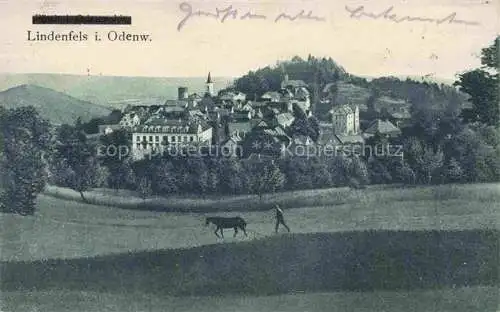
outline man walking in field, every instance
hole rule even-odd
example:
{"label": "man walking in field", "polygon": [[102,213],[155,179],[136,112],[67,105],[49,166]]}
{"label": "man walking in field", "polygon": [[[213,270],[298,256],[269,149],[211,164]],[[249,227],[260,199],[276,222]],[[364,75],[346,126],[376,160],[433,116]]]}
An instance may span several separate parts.
{"label": "man walking in field", "polygon": [[281,224],[286,228],[289,233],[290,231],[290,230],[288,226],[286,224],[284,220],[283,214],[283,210],[278,206],[280,205],[276,205],[276,218],[275,233],[279,232],[278,231],[279,225]]}

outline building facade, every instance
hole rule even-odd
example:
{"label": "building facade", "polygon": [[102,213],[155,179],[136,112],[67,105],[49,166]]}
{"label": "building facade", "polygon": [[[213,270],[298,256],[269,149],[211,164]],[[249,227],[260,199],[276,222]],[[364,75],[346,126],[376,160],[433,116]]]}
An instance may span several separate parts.
{"label": "building facade", "polygon": [[359,107],[355,106],[354,110],[346,104],[341,106],[334,107],[331,111],[332,122],[334,133],[338,135],[351,135],[358,134],[360,130],[359,123]]}
{"label": "building facade", "polygon": [[158,118],[147,122],[140,126],[133,128],[132,137],[132,153],[134,159],[141,159],[146,155],[163,151],[170,146],[190,146],[210,145],[213,134],[212,127],[207,124],[200,121],[194,122],[190,122],[183,120],[167,120]]}

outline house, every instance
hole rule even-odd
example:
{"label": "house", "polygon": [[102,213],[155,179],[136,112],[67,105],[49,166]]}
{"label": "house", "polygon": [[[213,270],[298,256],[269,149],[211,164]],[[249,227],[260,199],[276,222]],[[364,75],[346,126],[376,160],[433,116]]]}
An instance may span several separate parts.
{"label": "house", "polygon": [[264,93],[261,97],[262,100],[272,102],[278,102],[281,100],[282,96],[279,92],[274,91],[271,91]]}
{"label": "house", "polygon": [[282,113],[286,112],[293,113],[293,105],[292,100],[280,100],[282,101],[274,102],[269,102],[267,106],[277,113]]}
{"label": "house", "polygon": [[266,129],[270,127],[268,123],[265,120],[261,120],[257,122],[255,128],[264,129]]}
{"label": "house", "polygon": [[246,103],[246,104],[242,106],[239,110],[240,111],[247,112],[251,112],[252,114],[256,111],[255,110],[250,104]]}
{"label": "house", "polygon": [[292,136],[290,147],[299,146],[310,146],[314,145],[314,141],[308,136],[304,135],[296,135],[298,134]]}
{"label": "house", "polygon": [[264,116],[260,108],[258,108],[256,112],[255,110],[254,117],[258,119],[263,119],[264,117]]}
{"label": "house", "polygon": [[319,135],[317,140],[317,144],[321,146],[337,146],[342,144],[341,142],[335,134],[334,131],[333,126],[330,124],[320,124],[320,128]]}
{"label": "house", "polygon": [[365,139],[366,138],[370,137],[376,134],[377,132],[383,135],[390,137],[396,137],[400,135],[401,133],[400,129],[390,122],[391,121],[385,120],[377,119],[372,122],[364,132]]}
{"label": "house", "polygon": [[220,100],[224,101],[239,102],[244,102],[246,99],[246,95],[243,93],[239,92],[227,91],[228,92],[223,92],[218,96]]}
{"label": "house", "polygon": [[263,132],[274,137],[288,137],[285,131],[279,126],[277,126],[277,127],[265,129],[263,129]]}
{"label": "house", "polygon": [[293,92],[289,89],[281,89],[277,92],[281,95],[281,100],[284,101],[288,101],[294,98],[294,92]]}
{"label": "house", "polygon": [[179,106],[163,106],[157,110],[156,111],[154,114],[155,115],[169,117],[169,116],[180,115],[184,114],[186,111],[187,110],[183,107]]}
{"label": "house", "polygon": [[307,89],[307,84],[302,80],[290,80],[288,74],[284,74],[284,79],[281,84],[281,89],[293,89],[302,87],[306,87]]}
{"label": "house", "polygon": [[106,135],[123,128],[124,127],[119,124],[107,124],[103,125],[100,125],[98,126],[100,135],[101,134],[105,134]]}
{"label": "house", "polygon": [[253,109],[258,110],[256,109],[267,107],[269,102],[267,101],[248,101],[246,104],[250,105]]}
{"label": "house", "polygon": [[304,101],[309,101],[310,95],[310,93],[306,87],[298,87],[295,91],[294,96],[296,99]]}
{"label": "house", "polygon": [[238,121],[244,121],[252,119],[252,112],[250,111],[233,111],[233,113],[231,115],[233,120]]}
{"label": "house", "polygon": [[225,141],[220,145],[221,151],[220,151],[222,156],[227,157],[241,157],[243,154],[243,150],[241,144],[242,139],[237,135],[234,135]]}
{"label": "house", "polygon": [[135,159],[141,159],[146,155],[162,151],[165,146],[172,145],[195,145],[210,144],[213,134],[212,127],[205,122],[201,121],[192,122],[187,120],[171,120],[162,118],[152,117],[143,124],[132,129],[132,154]]}
{"label": "house", "polygon": [[277,114],[274,118],[274,121],[275,125],[278,125],[285,129],[291,126],[295,118],[292,113],[279,113],[281,114]]}
{"label": "house", "polygon": [[303,112],[306,117],[310,117],[312,116],[312,112],[310,110],[310,102],[308,101],[302,101],[295,100],[291,101],[291,103],[293,106],[299,109]]}
{"label": "house", "polygon": [[241,121],[234,121],[228,122],[228,135],[231,136],[236,135],[242,138],[245,138],[252,130],[254,128],[251,120],[243,121],[239,120]]}
{"label": "house", "polygon": [[365,143],[365,138],[364,140],[363,136],[357,134],[355,135],[335,135],[337,139],[340,143],[342,145],[348,145],[357,144],[361,145]]}
{"label": "house", "polygon": [[241,138],[246,138],[247,134],[251,132],[254,127],[255,123],[252,119],[252,114],[248,110],[247,112],[243,111],[244,112],[238,111],[240,112],[234,112],[231,116],[230,120],[227,124],[228,131],[227,136],[238,136]]}
{"label": "house", "polygon": [[119,124],[124,127],[131,127],[136,126],[140,124],[141,120],[138,113],[132,112],[125,114],[120,121]]}
{"label": "house", "polygon": [[187,108],[189,103],[189,101],[187,100],[183,100],[176,99],[172,100],[166,100],[164,104],[166,106],[176,107]]}

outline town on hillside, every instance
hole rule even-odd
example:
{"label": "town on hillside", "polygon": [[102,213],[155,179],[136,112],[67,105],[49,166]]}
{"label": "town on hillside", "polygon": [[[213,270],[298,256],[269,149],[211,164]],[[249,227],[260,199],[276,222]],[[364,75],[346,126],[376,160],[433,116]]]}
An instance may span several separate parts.
{"label": "town on hillside", "polygon": [[295,80],[284,71],[279,89],[266,92],[259,97],[251,96],[230,88],[215,92],[213,76],[208,72],[205,94],[190,93],[187,87],[179,86],[177,99],[168,99],[163,103],[152,105],[127,105],[122,111],[121,118],[118,123],[99,125],[99,135],[107,135],[119,129],[126,130],[131,136],[130,154],[135,161],[170,151],[189,148],[193,146],[226,156],[254,159],[264,159],[276,156],[285,157],[283,150],[298,150],[297,147],[307,150],[328,146],[332,148],[353,144],[362,145],[373,136],[378,135],[396,139],[401,133],[400,126],[410,119],[409,104],[405,101],[385,101],[384,107],[377,107],[378,111],[383,110],[387,118],[382,119],[360,120],[360,110],[367,110],[366,105],[353,104],[348,101],[331,101],[330,91],[332,83],[325,85],[317,99],[321,104],[330,106],[328,121],[319,122],[315,115],[310,86],[302,80]]}

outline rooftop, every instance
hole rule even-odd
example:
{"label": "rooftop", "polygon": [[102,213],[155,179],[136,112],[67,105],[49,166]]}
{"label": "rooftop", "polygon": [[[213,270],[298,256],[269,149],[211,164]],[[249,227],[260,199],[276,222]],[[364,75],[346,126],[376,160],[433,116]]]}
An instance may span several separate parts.
{"label": "rooftop", "polygon": [[365,131],[365,133],[372,134],[376,134],[374,133],[378,132],[382,134],[392,134],[399,133],[401,132],[399,128],[398,128],[389,121],[385,120],[377,119],[371,123]]}

